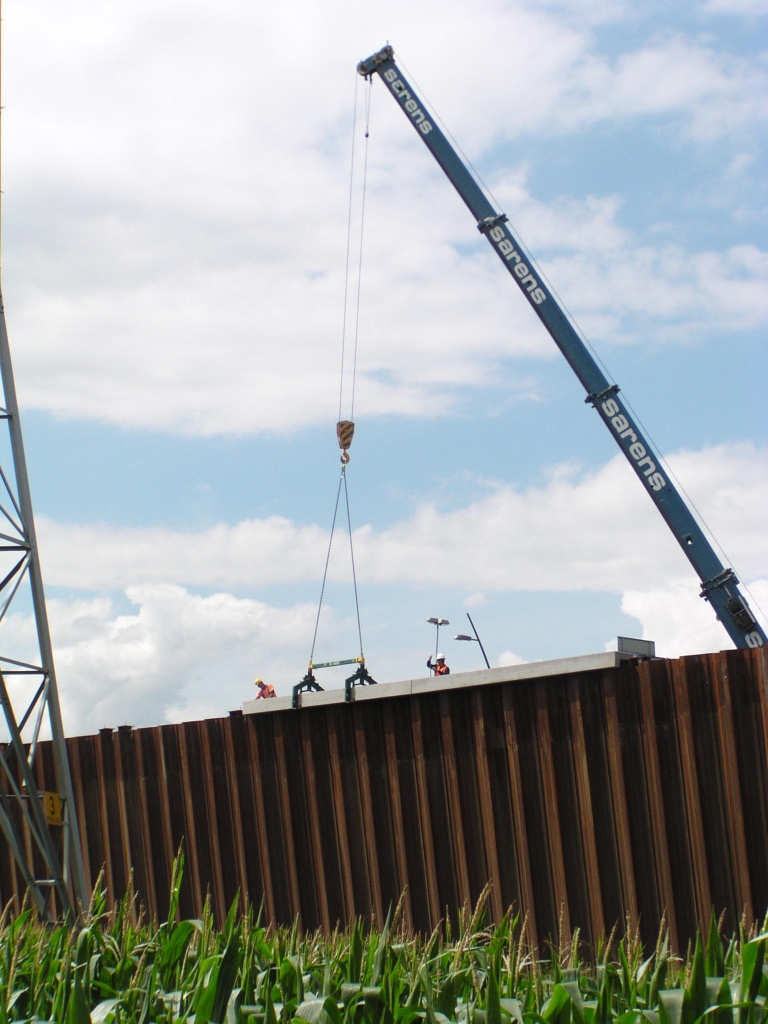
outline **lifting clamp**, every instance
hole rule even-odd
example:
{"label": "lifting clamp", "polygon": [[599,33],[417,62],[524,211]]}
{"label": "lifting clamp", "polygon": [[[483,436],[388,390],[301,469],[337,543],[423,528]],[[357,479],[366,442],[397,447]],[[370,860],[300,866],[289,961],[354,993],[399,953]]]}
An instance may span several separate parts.
{"label": "lifting clamp", "polygon": [[367,671],[363,655],[358,657],[322,663],[310,663],[306,674],[299,683],[294,686],[292,692],[292,708],[296,709],[301,706],[300,695],[305,692],[323,692],[323,687],[318,683],[314,674],[314,669],[320,669],[354,664],[358,666],[355,672],[345,680],[345,702],[352,702],[354,687],[364,685],[377,685],[377,681]]}
{"label": "lifting clamp", "polygon": [[316,691],[324,691],[316,679],[313,672],[314,665],[310,664],[307,672],[300,682],[293,687],[292,692],[292,708],[295,709],[301,707],[300,696],[303,692]]}
{"label": "lifting clamp", "polygon": [[355,686],[370,685],[377,685],[377,681],[371,677],[366,668],[364,658],[360,657],[357,670],[349,677],[345,681],[345,702],[351,702],[353,699],[353,690]]}

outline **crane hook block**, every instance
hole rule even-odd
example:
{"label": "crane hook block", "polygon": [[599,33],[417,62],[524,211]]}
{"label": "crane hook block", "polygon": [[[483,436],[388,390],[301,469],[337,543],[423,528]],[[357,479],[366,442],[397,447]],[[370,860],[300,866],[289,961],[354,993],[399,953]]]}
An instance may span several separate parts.
{"label": "crane hook block", "polygon": [[354,422],[346,420],[338,421],[336,428],[339,446],[345,453],[351,446],[354,434]]}

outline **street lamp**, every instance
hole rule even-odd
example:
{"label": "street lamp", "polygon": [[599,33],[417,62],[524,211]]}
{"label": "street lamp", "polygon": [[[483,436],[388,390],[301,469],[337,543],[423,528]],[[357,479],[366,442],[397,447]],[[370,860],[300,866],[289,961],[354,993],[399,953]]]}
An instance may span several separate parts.
{"label": "street lamp", "polygon": [[473,630],[474,636],[470,636],[465,634],[459,634],[454,637],[455,640],[464,641],[474,641],[478,642],[483,655],[487,668],[490,669],[490,665],[484,648],[470,615],[467,612],[467,617]]}
{"label": "street lamp", "polygon": [[426,621],[436,627],[436,637],[435,656],[436,658],[439,651],[439,630],[441,626],[449,625],[449,620],[435,617],[429,617]]}

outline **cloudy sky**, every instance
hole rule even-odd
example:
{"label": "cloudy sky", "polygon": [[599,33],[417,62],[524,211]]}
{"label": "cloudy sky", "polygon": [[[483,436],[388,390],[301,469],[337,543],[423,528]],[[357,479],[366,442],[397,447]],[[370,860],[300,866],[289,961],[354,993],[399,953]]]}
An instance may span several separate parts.
{"label": "cloudy sky", "polygon": [[[466,153],[608,368],[757,602],[768,608],[766,349],[768,310],[765,173],[766,25],[759,0],[542,0],[415,0],[411,3],[221,0],[215,7],[192,0],[4,0],[3,285],[66,723],[72,733],[224,714],[252,696],[254,675],[268,677],[284,694],[306,671],[339,472],[336,440],[353,124],[356,111],[351,263],[358,261],[365,104],[370,101],[354,441],[348,474],[365,651],[370,671],[380,682],[421,675],[434,638],[427,616],[451,620],[440,641],[454,671],[482,666],[477,645],[452,641],[471,613],[495,664],[601,651],[620,634],[655,639],[660,653],[674,655],[730,647],[679,549],[545,332],[483,241],[467,211],[379,81],[368,91],[355,65],[386,42]],[[358,653],[348,550],[336,535],[316,660],[352,657]],[[3,627],[5,650],[28,651],[34,634],[23,597]],[[324,685],[340,685],[344,671],[324,673]],[[346,374],[342,413],[348,416],[351,380]]]}

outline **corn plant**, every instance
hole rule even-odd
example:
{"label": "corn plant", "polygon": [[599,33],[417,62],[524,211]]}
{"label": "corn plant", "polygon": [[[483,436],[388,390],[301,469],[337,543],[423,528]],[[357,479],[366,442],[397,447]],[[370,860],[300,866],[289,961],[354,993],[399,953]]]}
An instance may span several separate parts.
{"label": "corn plant", "polygon": [[0,921],[0,1023],[48,1021],[67,1024],[450,1024],[768,1024],[767,928],[755,936],[742,931],[725,942],[714,913],[707,933],[684,960],[671,956],[664,927],[650,955],[630,927],[617,943],[614,935],[597,944],[594,960],[582,961],[578,934],[563,936],[541,958],[525,939],[525,922],[510,912],[492,928],[485,923],[485,892],[473,914],[463,912],[455,924],[447,920],[427,938],[404,931],[397,907],[379,930],[358,920],[328,936],[301,933],[297,926],[267,928],[251,908],[241,914],[236,898],[220,931],[215,926],[209,902],[198,920],[177,920],[184,859],[179,855],[174,866],[168,920],[159,924],[135,912],[135,901],[128,896],[110,913],[102,880],[97,885],[87,914],[76,929],[44,927],[28,908],[13,919],[8,909]]}

